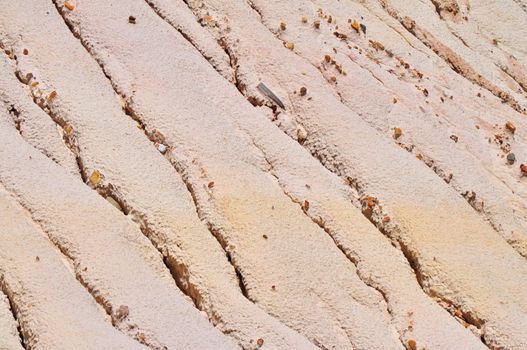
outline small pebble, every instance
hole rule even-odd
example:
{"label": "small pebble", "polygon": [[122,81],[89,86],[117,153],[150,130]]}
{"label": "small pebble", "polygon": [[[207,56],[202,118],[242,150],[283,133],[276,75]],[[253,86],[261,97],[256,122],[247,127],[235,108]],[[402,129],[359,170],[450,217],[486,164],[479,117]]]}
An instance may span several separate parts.
{"label": "small pebble", "polygon": [[137,338],[138,341],[143,344],[145,343],[146,338],[144,333],[138,333]]}
{"label": "small pebble", "polygon": [[515,133],[516,129],[515,125],[511,122],[510,121],[506,122],[505,126],[507,129],[508,130],[513,134]]}
{"label": "small pebble", "polygon": [[411,350],[415,350],[417,349],[417,345],[415,340],[413,339],[409,339],[408,342],[408,346]]}
{"label": "small pebble", "polygon": [[94,187],[98,186],[101,181],[101,175],[99,171],[94,169],[90,176],[88,180]]}
{"label": "small pebble", "polygon": [[521,171],[523,176],[527,176],[527,164],[521,164],[520,167],[520,171]]}
{"label": "small pebble", "polygon": [[515,163],[516,159],[515,154],[513,153],[509,153],[507,156],[507,162],[512,165],[513,164]]}
{"label": "small pebble", "polygon": [[124,305],[122,305],[116,310],[115,315],[116,319],[120,321],[127,317],[129,314],[129,310],[128,306]]}
{"label": "small pebble", "polygon": [[257,344],[259,347],[263,346],[264,342],[265,341],[261,338],[257,339]]}
{"label": "small pebble", "polygon": [[290,42],[287,42],[285,45],[285,47],[291,50],[295,49],[294,48],[294,43]]}
{"label": "small pebble", "polygon": [[73,11],[75,7],[71,1],[65,1],[64,5],[69,11]]}
{"label": "small pebble", "polygon": [[284,31],[286,30],[286,23],[282,21],[281,23],[280,21],[280,28],[283,32]]}
{"label": "small pebble", "polygon": [[321,28],[320,27],[320,20],[316,20],[313,22],[313,26],[317,29]]}
{"label": "small pebble", "polygon": [[402,129],[398,127],[395,127],[394,129],[394,133],[393,135],[395,139],[398,139],[402,134]]}
{"label": "small pebble", "polygon": [[303,16],[302,19],[302,23],[304,23],[304,24],[308,22],[308,20],[306,16]]}
{"label": "small pebble", "polygon": [[57,92],[55,91],[53,91],[48,95],[47,99],[50,103],[57,95]]}
{"label": "small pebble", "polygon": [[129,23],[134,24],[136,24],[136,17],[135,17],[131,15],[130,15],[128,19]]}
{"label": "small pebble", "polygon": [[305,96],[307,93],[307,89],[305,87],[301,87],[300,90],[300,96]]}
{"label": "small pebble", "polygon": [[63,127],[63,129],[64,131],[67,136],[69,136],[73,133],[73,129],[71,125],[67,124]]}
{"label": "small pebble", "polygon": [[298,125],[296,129],[297,141],[301,144],[303,144],[307,138],[308,135],[307,132],[302,126]]}
{"label": "small pebble", "polygon": [[361,23],[360,26],[360,27],[364,34],[366,34],[366,26],[365,25]]}
{"label": "small pebble", "polygon": [[28,55],[28,49],[23,49],[23,53],[24,55]]}
{"label": "small pebble", "polygon": [[162,152],[160,153],[165,154],[167,150],[167,146],[163,144],[159,144],[158,147],[159,152]]}
{"label": "small pebble", "polygon": [[354,19],[351,25],[352,28],[358,33],[359,33],[359,29],[360,29],[359,23],[355,20]]}

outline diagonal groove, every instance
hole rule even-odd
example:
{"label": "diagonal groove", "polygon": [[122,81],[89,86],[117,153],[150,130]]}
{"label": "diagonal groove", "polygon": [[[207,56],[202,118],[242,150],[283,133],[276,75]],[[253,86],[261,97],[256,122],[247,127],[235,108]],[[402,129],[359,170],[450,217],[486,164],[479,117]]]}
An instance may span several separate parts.
{"label": "diagonal groove", "polygon": [[[156,14],[164,21],[178,32],[188,43],[194,47],[196,51],[200,53],[219,74],[225,77],[225,73],[222,72],[218,63],[213,61],[215,61],[214,57],[210,54],[197,43],[193,40],[191,36],[185,30],[184,26],[180,25],[176,20],[170,18],[156,5],[155,1],[149,0],[144,0]],[[236,82],[236,71],[234,65],[229,61],[234,76],[229,78],[228,80],[235,79]],[[229,58],[230,61],[230,55]]]}
{"label": "diagonal groove", "polygon": [[0,293],[3,293],[6,297],[9,303],[9,309],[16,324],[17,328],[17,333],[20,341],[20,345],[21,345],[23,349],[27,349],[26,342],[25,338],[29,338],[28,332],[25,328],[19,317],[18,307],[12,295],[13,294],[5,281],[4,275],[0,274]]}
{"label": "diagonal groove", "polygon": [[527,2],[526,2],[523,0],[512,0],[524,11],[527,15]]}

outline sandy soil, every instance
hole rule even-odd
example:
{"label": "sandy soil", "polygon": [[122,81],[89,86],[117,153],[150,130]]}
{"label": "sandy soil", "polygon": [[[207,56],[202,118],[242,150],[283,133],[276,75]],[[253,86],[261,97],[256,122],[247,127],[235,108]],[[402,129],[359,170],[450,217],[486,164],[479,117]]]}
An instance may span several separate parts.
{"label": "sandy soil", "polygon": [[2,1],[0,26],[0,349],[526,349],[527,341],[527,164],[527,94],[527,3],[522,0],[293,0],[40,0]]}

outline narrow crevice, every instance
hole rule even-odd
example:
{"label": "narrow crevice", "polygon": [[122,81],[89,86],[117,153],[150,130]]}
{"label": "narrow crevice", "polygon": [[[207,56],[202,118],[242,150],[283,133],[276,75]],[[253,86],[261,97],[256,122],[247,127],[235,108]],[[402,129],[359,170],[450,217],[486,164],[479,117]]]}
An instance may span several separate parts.
{"label": "narrow crevice", "polygon": [[256,12],[259,17],[261,24],[265,26],[266,27],[264,23],[262,12],[251,0],[246,0],[246,3]]}
{"label": "narrow crevice", "polygon": [[[173,28],[190,44],[194,47],[196,51],[200,53],[207,61],[220,75],[224,76],[218,64],[214,62],[214,58],[210,55],[196,43],[194,41],[185,31],[184,28],[164,14],[162,9],[158,8],[155,3],[151,0],[144,0],[156,14],[164,21]],[[231,59],[229,55],[230,65],[232,70],[233,76],[232,78],[236,80],[236,73],[235,68]],[[185,4],[188,5],[185,0]]]}
{"label": "narrow crevice", "polygon": [[461,35],[456,32],[451,30],[450,26],[447,25],[447,27],[451,33],[453,35],[466,47],[470,49],[471,49],[467,42],[461,37]]}
{"label": "narrow crevice", "polygon": [[242,93],[242,96],[246,90],[246,87],[242,82],[239,76],[239,66],[237,58],[229,47],[227,43],[225,38],[221,37],[218,41],[219,46],[222,48],[227,55],[229,59],[229,63],[234,73],[234,83],[235,87]]}
{"label": "narrow crevice", "polygon": [[[419,284],[425,293],[441,307],[445,310],[459,323],[465,328],[472,327],[471,332],[480,339],[485,346],[486,344],[485,339],[484,326],[485,322],[469,311],[463,311],[462,308],[451,300],[442,295],[437,294],[432,290],[427,291],[427,289],[424,285],[425,278],[423,277],[416,254],[403,240],[399,240],[399,245],[402,252],[405,257],[410,264],[411,268],[414,270]],[[386,234],[382,229],[381,232]]]}
{"label": "narrow crevice", "polygon": [[21,134],[22,134],[21,129],[21,125],[23,121],[23,120],[20,116],[20,112],[17,107],[13,104],[9,104],[8,108],[7,109],[8,113],[11,117],[15,127],[17,131]]}
{"label": "narrow crevice", "polygon": [[[30,85],[35,82],[33,74],[29,73],[25,75],[18,69],[18,62],[16,56],[13,55],[12,58],[15,62],[15,69],[13,73],[21,85],[27,88],[32,97],[34,103],[51,116],[49,109],[45,105],[45,99],[41,96],[37,96],[36,92],[40,90]],[[6,108],[8,113],[11,117],[15,128],[23,139],[27,141],[27,139],[22,129],[23,124],[25,121],[21,114],[22,114],[19,106],[6,97],[2,102]],[[80,164],[74,149],[67,141],[68,133],[65,132],[66,123],[62,120],[58,123],[59,118],[56,117],[55,123],[62,129],[64,143],[76,160],[77,165],[82,177],[82,164]],[[37,149],[43,154],[59,165],[61,165],[58,159],[51,153],[43,149]],[[0,40],[0,48],[9,58],[8,51],[4,47],[4,46]]]}
{"label": "narrow crevice", "polygon": [[[233,77],[234,81],[229,81],[244,95],[246,91],[246,86],[242,82],[240,78],[239,67],[238,61],[236,57],[229,46],[225,37],[218,32],[216,34],[209,32],[216,41],[220,48],[224,51],[228,58],[231,69],[233,73]],[[182,0],[184,4],[188,7],[189,11],[193,14],[197,22],[199,22],[199,17],[197,11],[200,11],[194,7],[190,4],[189,0]],[[217,72],[221,74],[216,68]]]}
{"label": "narrow crevice", "polygon": [[9,303],[9,308],[12,315],[13,319],[16,324],[18,337],[19,337],[19,342],[23,349],[28,349],[27,342],[28,342],[25,338],[24,334],[26,333],[19,316],[19,312],[16,310],[18,309],[13,297],[3,275],[0,274],[0,293],[3,293],[6,297]]}
{"label": "narrow crevice", "polygon": [[[15,55],[15,69],[13,73],[20,83],[21,84],[29,89],[34,104],[40,108],[43,112],[47,114],[56,125],[61,128],[63,136],[64,143],[76,160],[79,172],[85,183],[86,181],[86,176],[84,171],[84,167],[80,158],[78,148],[73,130],[67,122],[52,110],[50,104],[55,97],[56,99],[56,92],[52,90],[46,98],[42,93],[41,90],[31,84],[36,82],[35,78],[32,73],[24,74],[18,67],[18,62]],[[20,135],[25,139],[20,126],[23,121],[20,117],[20,112],[13,103],[8,110],[8,111],[12,118],[16,128]],[[58,162],[50,155],[44,154],[55,162]]]}
{"label": "narrow crevice", "polygon": [[[421,48],[416,47],[414,44],[409,41],[406,37],[396,26],[392,25],[392,23],[385,23],[385,26],[386,25],[396,33],[412,48],[430,59],[430,55]],[[369,7],[368,2],[362,2],[362,5],[373,15],[381,22],[385,22],[382,17],[373,10]]]}
{"label": "narrow crevice", "polygon": [[440,19],[444,20],[444,19],[441,13],[441,4],[439,0],[431,0],[431,1],[435,8],[435,10]]}
{"label": "narrow crevice", "polygon": [[[124,199],[118,194],[114,195],[119,198],[123,205],[124,210],[132,215],[132,220],[136,223],[144,236],[148,238],[154,248],[159,251],[163,258],[163,262],[174,280],[176,285],[181,292],[189,297],[192,301],[197,309],[203,311],[204,309],[203,300],[198,287],[192,283],[187,265],[179,260],[170,250],[167,246],[160,245],[156,237],[159,234],[152,228],[143,214],[126,205]],[[181,249],[181,247],[176,243],[177,249]]]}
{"label": "narrow crevice", "polygon": [[[190,297],[198,308],[202,305],[200,294],[187,278],[181,277],[189,274],[182,273],[181,268],[184,267],[184,271],[188,271],[187,267],[182,263],[178,262],[175,257],[171,257],[167,254],[166,248],[160,247],[151,239],[156,232],[148,228],[145,221],[137,211],[127,207],[125,201],[121,198],[125,212],[131,213],[134,218],[140,223],[143,222],[142,231],[160,253],[170,261],[173,258],[173,263],[168,266],[170,273],[176,275],[176,286],[182,286],[181,292]],[[74,28],[65,17],[55,0],[53,0],[58,12],[71,32],[76,37],[87,52],[99,65],[103,73],[113,88],[117,96],[121,98],[123,105],[123,112],[133,120],[137,122],[147,138],[155,145],[159,143],[159,136],[154,129],[149,133],[146,125],[133,110],[131,101],[128,101],[125,95],[119,91],[119,87],[115,85],[109,73],[105,68],[103,63],[93,54],[89,45],[76,33]],[[236,266],[229,251],[227,249],[227,245],[218,229],[214,228],[210,223],[204,220],[198,205],[195,193],[191,184],[180,172],[170,159],[167,159],[183,180],[187,187],[195,205],[196,210],[201,221],[204,222],[211,233],[219,242],[239,279],[240,291],[248,300],[254,303],[254,301],[249,298],[241,269]],[[219,319],[209,312],[209,316],[213,322]],[[114,192],[113,195],[119,199],[119,194]],[[166,155],[170,154],[170,150],[166,150]]]}
{"label": "narrow crevice", "polygon": [[527,15],[527,2],[526,2],[523,0],[512,0],[524,11]]}
{"label": "narrow crevice", "polygon": [[513,72],[511,72],[509,68],[506,66],[495,64],[498,69],[499,69],[511,79],[516,83],[517,83],[520,88],[525,92],[527,93],[527,81],[521,81],[515,76]]}

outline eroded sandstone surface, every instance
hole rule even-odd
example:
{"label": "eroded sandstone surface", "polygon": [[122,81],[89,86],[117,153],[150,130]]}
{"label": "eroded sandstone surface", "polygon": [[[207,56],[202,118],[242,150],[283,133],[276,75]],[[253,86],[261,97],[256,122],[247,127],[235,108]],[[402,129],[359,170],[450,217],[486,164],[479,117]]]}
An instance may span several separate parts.
{"label": "eroded sandstone surface", "polygon": [[1,0],[0,23],[0,349],[527,349],[527,170],[527,63],[527,3],[522,0],[119,0]]}

